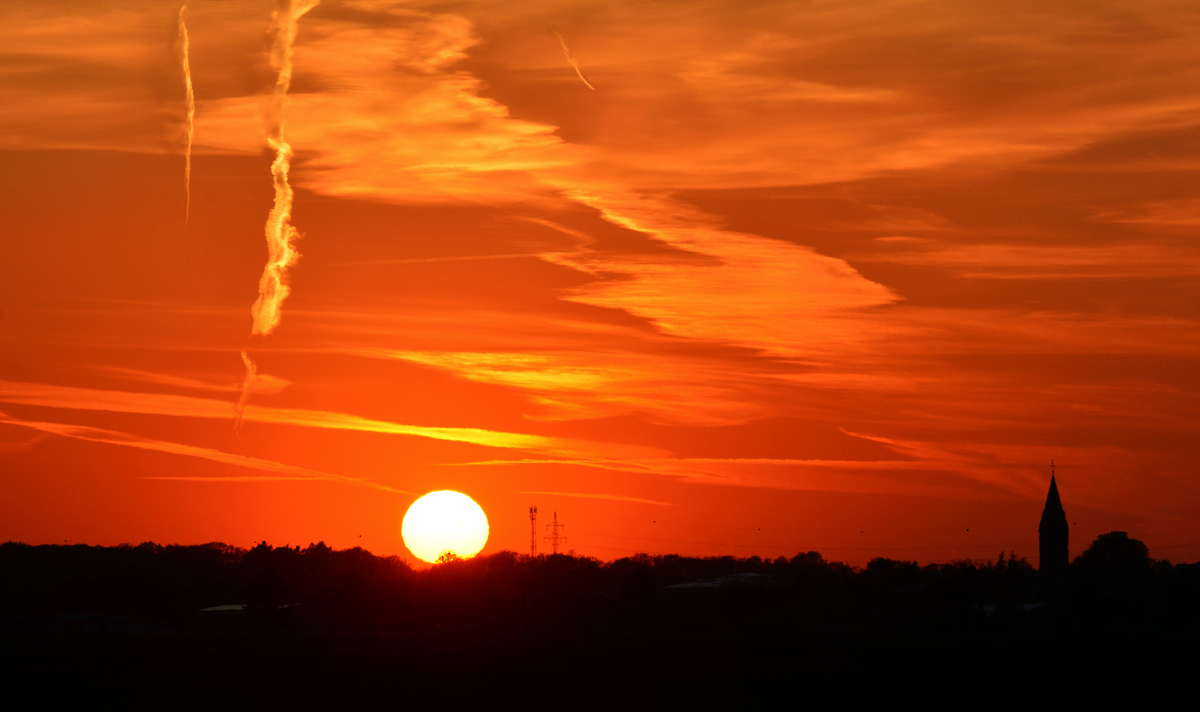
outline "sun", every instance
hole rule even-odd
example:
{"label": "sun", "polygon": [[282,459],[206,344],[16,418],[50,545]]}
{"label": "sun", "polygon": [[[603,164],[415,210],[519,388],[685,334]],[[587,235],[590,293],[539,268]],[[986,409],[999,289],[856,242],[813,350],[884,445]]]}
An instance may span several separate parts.
{"label": "sun", "polygon": [[468,558],[479,552],[487,541],[489,530],[487,519],[482,509],[468,496],[455,491],[443,490],[429,493],[416,500],[409,508],[403,520],[402,531],[403,540],[411,552],[423,561],[434,563],[443,553],[449,552],[461,558]]}

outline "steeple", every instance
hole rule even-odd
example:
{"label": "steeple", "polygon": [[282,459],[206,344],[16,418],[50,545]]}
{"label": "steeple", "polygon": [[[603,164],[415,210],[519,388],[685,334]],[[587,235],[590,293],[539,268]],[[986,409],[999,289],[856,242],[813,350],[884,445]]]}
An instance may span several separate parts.
{"label": "steeple", "polygon": [[1066,571],[1069,564],[1069,527],[1061,501],[1054,474],[1054,465],[1052,460],[1052,475],[1048,494],[1039,527],[1039,544],[1040,556],[1039,569],[1046,574],[1052,575]]}
{"label": "steeple", "polygon": [[1065,521],[1065,512],[1063,509],[1059,492],[1056,483],[1055,475],[1053,473],[1042,518],[1042,523],[1045,524],[1047,520],[1047,515],[1052,513],[1056,515],[1055,518],[1063,518]]}

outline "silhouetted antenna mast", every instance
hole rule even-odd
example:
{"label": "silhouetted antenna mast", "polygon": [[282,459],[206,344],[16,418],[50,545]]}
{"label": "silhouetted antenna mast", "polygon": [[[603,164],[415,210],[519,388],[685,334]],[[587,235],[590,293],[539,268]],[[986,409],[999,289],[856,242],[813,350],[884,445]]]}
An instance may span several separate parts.
{"label": "silhouetted antenna mast", "polygon": [[555,511],[552,523],[547,525],[547,528],[551,533],[544,538],[551,543],[551,551],[553,555],[558,555],[560,542],[566,542],[566,537],[561,535],[560,531],[565,529],[565,525],[561,524],[557,522],[557,514]]}
{"label": "silhouetted antenna mast", "polygon": [[536,532],[536,525],[537,507],[533,506],[529,508],[529,513],[531,524],[531,557],[537,557]]}

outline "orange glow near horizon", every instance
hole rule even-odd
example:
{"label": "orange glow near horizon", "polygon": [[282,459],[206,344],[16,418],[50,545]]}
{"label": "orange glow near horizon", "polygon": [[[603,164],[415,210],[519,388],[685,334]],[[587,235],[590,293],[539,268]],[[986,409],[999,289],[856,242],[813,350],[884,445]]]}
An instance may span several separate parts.
{"label": "orange glow near horizon", "polygon": [[0,542],[311,542],[410,556],[395,521],[404,498],[444,490],[470,492],[491,520],[483,552],[528,550],[528,507],[558,512],[577,554],[609,559],[640,553],[779,557],[810,550],[860,566],[876,556],[932,561],[1037,555],[1037,524],[1054,459],[1075,555],[1098,533],[1124,529],[1170,561],[1200,561],[1200,191],[1200,9],[1170,0],[1059,7],[1022,0],[999,8],[940,0],[745,4],[668,2],[345,0],[124,0],[87,4],[15,0],[0,7],[0,91]]}

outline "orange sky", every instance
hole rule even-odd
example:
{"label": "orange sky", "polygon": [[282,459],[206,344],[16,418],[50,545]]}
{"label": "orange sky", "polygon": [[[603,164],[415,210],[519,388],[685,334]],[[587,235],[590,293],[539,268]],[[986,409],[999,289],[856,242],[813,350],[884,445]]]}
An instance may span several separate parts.
{"label": "orange sky", "polygon": [[[187,103],[177,2],[150,0],[15,0],[0,7],[0,541],[327,544],[405,554],[399,521],[418,494],[454,488],[478,500],[491,520],[487,551],[529,549],[528,505],[567,524],[568,549],[609,560],[632,552],[780,556],[810,549],[856,564],[878,555],[932,561],[993,558],[1004,549],[1036,560],[1038,519],[1054,458],[1076,554],[1098,533],[1122,528],[1173,562],[1200,559],[1200,7],[1193,2],[966,3],[945,1],[639,2],[325,0],[298,19],[291,84],[281,93],[272,0],[190,1],[185,17],[195,110],[189,208],[186,186]],[[302,234],[277,328],[251,337],[251,314],[268,254],[263,228],[274,203],[272,135],[291,145],[292,225]],[[233,429],[244,377],[243,348],[258,370],[241,429]]]}

